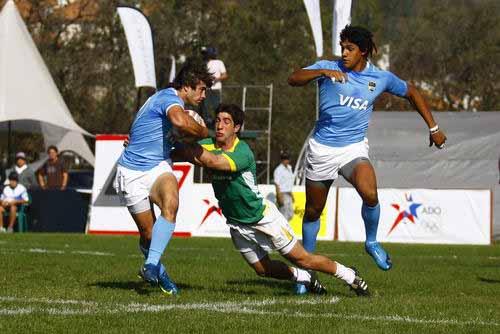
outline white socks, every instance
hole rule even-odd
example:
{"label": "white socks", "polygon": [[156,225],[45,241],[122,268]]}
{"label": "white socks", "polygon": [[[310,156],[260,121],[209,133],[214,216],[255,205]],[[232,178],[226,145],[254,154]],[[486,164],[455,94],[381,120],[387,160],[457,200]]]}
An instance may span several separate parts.
{"label": "white socks", "polygon": [[[334,276],[344,281],[349,284],[353,284],[355,277],[355,271],[337,262],[336,263],[337,270]],[[311,280],[311,276],[309,272],[305,270],[294,267],[291,268],[293,275],[293,280],[298,283],[305,284],[309,283]]]}
{"label": "white socks", "polygon": [[306,284],[310,283],[311,279],[311,275],[305,270],[293,267],[291,267],[293,275],[293,280],[297,282],[297,283]]}
{"label": "white socks", "polygon": [[350,268],[346,267],[340,263],[336,262],[337,270],[336,269],[335,277],[336,277],[345,281],[346,283],[351,284],[354,282],[355,276],[355,271]]}

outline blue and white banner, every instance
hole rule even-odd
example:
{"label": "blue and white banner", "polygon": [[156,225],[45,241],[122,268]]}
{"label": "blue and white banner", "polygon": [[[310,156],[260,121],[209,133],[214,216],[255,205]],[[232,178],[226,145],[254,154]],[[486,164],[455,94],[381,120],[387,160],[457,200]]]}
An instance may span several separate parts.
{"label": "blue and white banner", "polygon": [[134,71],[135,83],[135,87],[151,87],[156,88],[156,81],[154,55],[152,33],[150,25],[147,19],[140,10],[132,7],[119,6],[117,10],[125,31]]}
{"label": "blue and white banner", "polygon": [[[381,211],[377,239],[382,242],[423,243],[440,244],[490,244],[492,220],[491,213],[491,190],[463,190],[459,189],[447,190],[415,189],[379,189],[378,194]],[[354,188],[340,188],[338,199],[338,240],[347,241],[365,241],[365,229],[361,214],[362,201]]]}

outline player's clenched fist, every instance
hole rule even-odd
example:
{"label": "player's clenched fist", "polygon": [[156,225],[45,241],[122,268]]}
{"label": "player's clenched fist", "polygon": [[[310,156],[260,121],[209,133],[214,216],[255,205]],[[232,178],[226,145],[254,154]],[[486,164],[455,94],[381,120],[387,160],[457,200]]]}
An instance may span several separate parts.
{"label": "player's clenched fist", "polygon": [[441,149],[445,147],[445,142],[447,138],[444,132],[437,126],[435,128],[430,130],[429,137],[429,147],[433,146],[434,144],[437,148]]}
{"label": "player's clenched fist", "polygon": [[323,76],[330,77],[333,82],[345,83],[347,80],[347,74],[343,72],[335,70],[330,70],[324,69],[322,72]]}

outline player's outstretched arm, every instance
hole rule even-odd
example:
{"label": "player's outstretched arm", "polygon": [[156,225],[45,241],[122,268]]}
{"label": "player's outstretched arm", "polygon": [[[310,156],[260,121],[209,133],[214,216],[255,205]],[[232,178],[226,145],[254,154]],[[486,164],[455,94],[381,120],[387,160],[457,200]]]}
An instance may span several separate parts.
{"label": "player's outstretched arm", "polygon": [[302,86],[317,78],[322,76],[322,70],[314,70],[298,69],[291,74],[288,79],[288,84],[292,86]]}
{"label": "player's outstretched arm", "polygon": [[204,138],[208,137],[208,129],[205,127],[199,124],[187,113],[179,106],[173,106],[168,112],[167,116],[171,122],[173,126],[179,129],[183,134],[197,138]]}
{"label": "player's outstretched arm", "polygon": [[202,146],[196,143],[191,144],[183,144],[181,148],[176,148],[172,153],[171,157],[173,157],[174,161],[187,161],[200,166],[216,170],[223,171],[232,171],[231,165],[228,159],[223,154],[219,155],[216,155],[203,148]]}
{"label": "player's outstretched arm", "polygon": [[294,86],[302,86],[317,78],[322,77],[327,77],[331,78],[334,82],[343,83],[347,82],[347,75],[340,71],[324,69],[313,70],[307,69],[300,69],[293,72],[288,79],[289,85]]}
{"label": "player's outstretched arm", "polygon": [[425,100],[421,94],[415,86],[407,82],[408,87],[407,98],[413,106],[423,118],[429,128],[430,133],[429,136],[430,143],[429,146],[435,145],[438,148],[442,149],[447,138],[444,132],[439,127],[435,121],[427,105]]}

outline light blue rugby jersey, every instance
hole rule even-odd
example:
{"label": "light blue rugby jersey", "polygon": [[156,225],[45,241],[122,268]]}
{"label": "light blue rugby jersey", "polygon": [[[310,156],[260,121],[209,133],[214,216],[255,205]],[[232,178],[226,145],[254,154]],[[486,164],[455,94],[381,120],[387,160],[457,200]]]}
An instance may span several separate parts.
{"label": "light blue rugby jersey", "polygon": [[118,164],[132,170],[145,171],[149,170],[156,166],[162,161],[169,159],[172,145],[167,136],[172,127],[171,121],[167,118],[167,113],[172,106],[178,105],[184,108],[184,103],[182,99],[177,96],[177,91],[173,88],[167,88],[156,93],[148,99],[138,112],[133,123],[129,134],[130,138],[130,143],[124,150],[118,161]]}
{"label": "light blue rugby jersey", "polygon": [[321,60],[312,65],[304,68],[313,70],[322,69],[337,70],[347,73],[348,79],[346,83],[333,83],[329,77],[322,77],[317,79],[319,84],[319,118],[316,123],[313,138],[321,144],[336,147],[340,147],[359,142],[364,140],[375,100],[381,93],[386,92],[403,97],[407,92],[407,84],[391,72],[381,70],[369,62],[363,71],[359,72],[346,69],[343,65],[341,60],[333,61]]}

